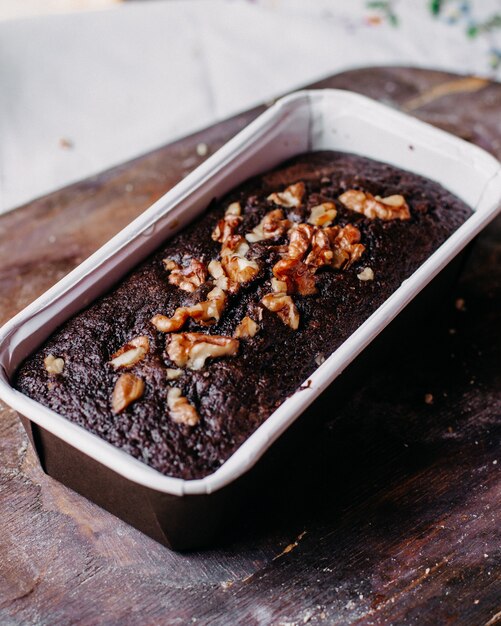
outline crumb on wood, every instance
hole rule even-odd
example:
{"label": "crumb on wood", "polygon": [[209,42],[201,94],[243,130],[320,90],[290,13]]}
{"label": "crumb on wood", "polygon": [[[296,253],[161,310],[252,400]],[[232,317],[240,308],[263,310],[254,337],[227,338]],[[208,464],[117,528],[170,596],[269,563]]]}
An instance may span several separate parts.
{"label": "crumb on wood", "polygon": [[301,540],[305,535],[307,531],[303,530],[298,536],[295,541],[289,544],[277,555],[272,559],[275,560],[286,554],[287,554],[294,550],[299,544]]}

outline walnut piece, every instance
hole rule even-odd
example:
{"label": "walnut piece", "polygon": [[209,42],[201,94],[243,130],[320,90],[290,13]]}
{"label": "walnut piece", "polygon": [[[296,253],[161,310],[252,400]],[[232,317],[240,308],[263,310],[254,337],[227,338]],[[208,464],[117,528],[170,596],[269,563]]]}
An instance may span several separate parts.
{"label": "walnut piece", "polygon": [[171,259],[163,259],[165,269],[169,272],[168,281],[171,284],[177,286],[181,289],[190,293],[193,292],[206,281],[207,275],[207,268],[203,262],[197,259],[191,258],[188,267],[182,267],[177,263]]}
{"label": "walnut piece", "polygon": [[289,231],[289,242],[287,256],[292,259],[302,260],[306,254],[311,244],[315,229],[312,225],[302,223],[294,226]]}
{"label": "walnut piece", "polygon": [[283,293],[277,292],[279,293],[271,293],[264,296],[261,301],[264,306],[269,310],[276,313],[285,324],[289,326],[294,330],[298,329],[300,318],[299,313],[291,297]]}
{"label": "walnut piece", "polygon": [[228,278],[228,289],[233,292],[238,291],[240,285],[245,284],[253,280],[259,272],[259,266],[256,261],[252,261],[246,258],[249,248],[248,244],[243,237],[234,235],[226,240],[221,249],[221,266],[225,276]]}
{"label": "walnut piece", "polygon": [[138,336],[129,341],[116,352],[112,356],[110,363],[115,369],[129,367],[142,360],[149,351],[149,341],[147,336]]}
{"label": "walnut piece", "polygon": [[112,406],[114,413],[119,413],[132,403],[143,395],[145,386],[143,380],[130,373],[125,373],[120,375],[116,382],[112,396]]}
{"label": "walnut piece", "polygon": [[195,408],[191,405],[186,397],[182,396],[181,389],[174,387],[168,389],[167,403],[171,419],[178,424],[183,424],[189,426],[194,426],[198,424],[200,420],[200,418]]}
{"label": "walnut piece", "polygon": [[316,282],[314,274],[315,270],[311,268],[302,261],[292,258],[284,258],[276,263],[273,268],[273,274],[279,281],[286,283],[286,293],[298,293],[303,296],[312,295],[317,292],[316,286]]}
{"label": "walnut piece", "polygon": [[179,333],[171,335],[166,349],[169,357],[178,367],[187,367],[193,370],[199,370],[203,368],[207,359],[225,356],[234,356],[238,351],[239,343],[238,339],[217,335],[208,335],[201,333]]}
{"label": "walnut piece", "polygon": [[331,225],[335,218],[337,214],[337,210],[334,203],[330,202],[324,202],[311,208],[310,215],[308,219],[308,223],[313,225],[317,227],[323,227]]}
{"label": "walnut piece", "polygon": [[317,230],[314,235],[312,241],[312,247],[311,251],[306,259],[306,264],[311,265],[317,268],[326,265],[339,269],[348,267],[360,258],[365,250],[365,246],[359,242],[361,235],[359,229],[349,223],[345,227],[335,226]]}
{"label": "walnut piece", "polygon": [[260,222],[251,232],[246,234],[246,239],[251,243],[277,238],[283,236],[291,224],[289,220],[285,218],[284,214],[282,209],[276,209],[267,213]]}
{"label": "walnut piece", "polygon": [[208,269],[211,276],[214,280],[214,284],[221,289],[228,292],[232,293],[236,293],[238,291],[239,285],[231,281],[226,274],[224,269],[220,261],[216,260],[212,260],[208,265]]}
{"label": "walnut piece", "polygon": [[361,281],[369,281],[374,280],[374,274],[373,270],[369,267],[365,267],[361,272],[357,274],[357,278]]}
{"label": "walnut piece", "polygon": [[180,369],[168,368],[166,370],[166,374],[167,380],[175,380],[179,378],[182,374],[183,372],[184,371]]}
{"label": "walnut piece", "polygon": [[331,266],[337,269],[349,267],[360,258],[365,250],[365,246],[359,242],[361,237],[359,229],[351,224],[341,227],[328,227],[327,229],[332,248],[334,255]]}
{"label": "walnut piece", "polygon": [[65,363],[63,359],[59,357],[55,357],[50,353],[44,360],[44,364],[45,368],[48,373],[53,375],[57,375],[62,373],[65,365]]}
{"label": "walnut piece", "polygon": [[326,360],[326,358],[324,354],[323,353],[319,353],[315,356],[314,360],[316,364],[317,365],[319,366],[323,364]]}
{"label": "walnut piece", "polygon": [[[330,265],[334,257],[334,254],[331,248],[331,242],[329,236],[329,232],[328,227],[324,229],[316,230],[313,235],[311,243],[312,245],[311,250],[306,260],[306,263],[317,268],[326,265]],[[337,229],[338,227],[332,227]]]}
{"label": "walnut piece", "polygon": [[299,182],[289,186],[281,192],[273,193],[268,196],[266,200],[273,202],[273,203],[286,208],[296,208],[301,206],[305,190],[305,186],[303,182]]}
{"label": "walnut piece", "polygon": [[234,333],[234,338],[250,338],[254,337],[259,330],[259,326],[253,319],[246,315],[239,324],[236,329]]}
{"label": "walnut piece", "polygon": [[379,196],[374,196],[370,193],[352,189],[345,192],[338,199],[349,209],[362,214],[371,219],[379,218],[386,221],[395,219],[404,220],[411,219],[410,210],[405,198],[401,195],[394,195],[383,198]]}
{"label": "walnut piece", "polygon": [[284,281],[279,280],[275,277],[272,277],[271,282],[271,284],[273,292],[278,293],[282,292],[285,293],[287,292],[287,283]]}
{"label": "walnut piece", "polygon": [[212,239],[221,243],[223,243],[230,237],[234,235],[242,219],[241,214],[241,205],[237,202],[232,202],[226,210],[224,218],[219,221],[212,234]]}
{"label": "walnut piece", "polygon": [[150,322],[161,332],[173,332],[179,330],[191,318],[200,325],[206,326],[218,322],[226,304],[227,297],[224,291],[218,287],[214,287],[207,295],[207,300],[191,306],[185,307],[178,307],[171,318],[160,314],[155,315]]}

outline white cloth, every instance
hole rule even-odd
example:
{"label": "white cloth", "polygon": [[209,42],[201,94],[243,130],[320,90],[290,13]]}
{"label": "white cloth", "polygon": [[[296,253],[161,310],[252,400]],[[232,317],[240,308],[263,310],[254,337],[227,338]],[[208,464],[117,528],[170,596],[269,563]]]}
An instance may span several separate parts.
{"label": "white cloth", "polygon": [[[365,0],[265,0],[252,2],[241,0],[173,0],[169,1],[128,3],[106,11],[40,17],[0,23],[0,213],[35,197],[119,163],[253,105],[327,75],[353,67],[383,64],[400,64],[433,67],[467,73],[501,76],[500,69],[489,66],[497,52],[496,28],[469,39],[464,34],[472,18],[485,19],[501,9],[501,0],[479,0],[475,3],[448,1],[446,13],[434,18],[430,14],[428,0],[411,0],[389,3],[397,15],[398,25],[394,27],[386,11],[370,8]],[[464,5],[473,5],[468,14]]]}

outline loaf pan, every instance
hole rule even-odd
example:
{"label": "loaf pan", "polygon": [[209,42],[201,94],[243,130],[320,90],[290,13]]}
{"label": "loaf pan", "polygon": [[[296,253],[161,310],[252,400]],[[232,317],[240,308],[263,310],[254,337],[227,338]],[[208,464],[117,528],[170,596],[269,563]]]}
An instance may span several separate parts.
{"label": "loaf pan", "polygon": [[[248,500],[263,457],[269,458],[276,441],[315,400],[317,413],[322,407],[321,395],[436,276],[445,277],[462,250],[499,213],[501,197],[501,164],[482,149],[360,95],[338,90],[299,91],[278,101],[99,250],[0,329],[0,397],[19,413],[45,472],[162,543],[178,550],[210,544],[241,499]],[[374,312],[304,383],[248,438],[218,470],[202,479],[186,480],[166,476],[14,389],[11,382],[18,366],[64,322],[108,290],[148,255],[206,209],[212,199],[221,197],[248,178],[264,172],[296,154],[315,150],[337,150],[359,154],[403,168],[437,181],[472,207],[475,213]]]}

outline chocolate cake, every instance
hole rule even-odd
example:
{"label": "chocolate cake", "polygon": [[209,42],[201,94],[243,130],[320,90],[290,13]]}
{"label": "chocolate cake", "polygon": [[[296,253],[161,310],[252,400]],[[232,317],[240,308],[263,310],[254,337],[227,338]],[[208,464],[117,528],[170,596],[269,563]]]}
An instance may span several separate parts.
{"label": "chocolate cake", "polygon": [[472,213],[466,205],[436,183],[400,169],[358,156],[327,151],[299,155],[271,172],[248,181],[222,199],[212,203],[203,216],[165,244],[106,295],[61,326],[44,345],[21,365],[15,378],[18,390],[165,474],[188,479],[202,477],[215,471],[271,413],[419,267]]}

